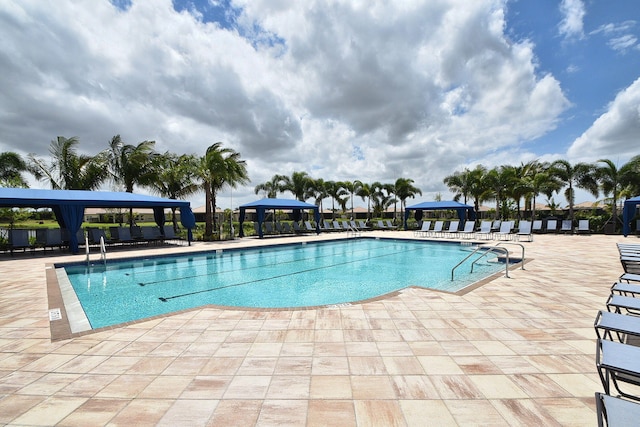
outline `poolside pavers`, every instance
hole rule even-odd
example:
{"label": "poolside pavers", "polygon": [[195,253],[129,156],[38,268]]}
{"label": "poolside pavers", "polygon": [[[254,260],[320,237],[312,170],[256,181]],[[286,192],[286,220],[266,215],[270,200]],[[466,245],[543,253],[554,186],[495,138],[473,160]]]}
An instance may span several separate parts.
{"label": "poolside pavers", "polygon": [[[206,307],[58,341],[51,342],[45,265],[84,258],[65,255],[0,254],[0,423],[10,425],[395,425],[595,425],[594,393],[602,388],[595,369],[595,335],[592,324],[597,310],[603,309],[610,285],[621,273],[615,242],[630,241],[618,236],[536,235],[533,243],[526,242],[527,270],[511,269],[509,278],[500,277],[463,295],[412,288],[380,299],[358,304],[300,310],[246,310]],[[328,238],[324,235],[277,239],[247,239],[182,247],[164,247],[108,253],[110,257],[223,248]],[[380,236],[414,237],[411,232],[379,232]]]}

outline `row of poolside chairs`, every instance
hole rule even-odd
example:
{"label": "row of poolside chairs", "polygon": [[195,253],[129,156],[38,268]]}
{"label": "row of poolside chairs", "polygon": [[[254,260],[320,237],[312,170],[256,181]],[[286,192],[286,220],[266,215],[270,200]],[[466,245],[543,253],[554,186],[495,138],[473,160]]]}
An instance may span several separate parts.
{"label": "row of poolside chairs", "polygon": [[479,239],[486,240],[494,239],[503,240],[521,240],[526,239],[529,241],[533,241],[532,230],[532,225],[531,221],[521,220],[518,229],[514,228],[515,221],[502,221],[498,229],[494,231],[492,221],[482,221],[479,228],[476,229],[476,222],[473,220],[466,221],[462,230],[459,229],[460,221],[456,220],[451,220],[445,228],[445,221],[441,220],[434,221],[433,228],[431,228],[432,221],[427,220],[422,222],[420,229],[414,232],[415,237],[444,238]]}
{"label": "row of poolside chairs", "polygon": [[[263,223],[263,235],[280,235],[303,234],[309,234],[318,232],[315,226],[311,221],[297,222],[295,221],[290,224],[287,222],[271,222],[267,221]],[[359,233],[362,231],[372,230],[362,221],[357,222],[353,220],[349,221],[331,221],[324,220],[319,225],[318,229],[322,232],[348,232]],[[259,235],[258,223],[254,222],[255,233]]]}
{"label": "row of poolside chairs", "polygon": [[596,366],[604,391],[595,393],[599,426],[626,426],[638,425],[640,418],[640,370],[640,275],[629,269],[625,261],[635,257],[640,264],[640,244],[617,244],[624,272],[612,286],[611,291],[606,303],[606,310],[600,310],[595,317],[594,326],[597,338],[596,357]]}
{"label": "row of poolside chairs", "polygon": [[[99,245],[102,237],[105,244],[124,244],[153,243],[182,240],[174,233],[173,225],[165,225],[162,232],[158,226],[110,227],[108,237],[104,229],[98,228],[79,229],[76,235],[79,245],[85,244],[85,235],[90,245]],[[38,248],[48,249],[63,248],[69,246],[69,234],[67,230],[58,228],[44,229],[33,230],[23,229],[8,229],[8,250],[12,253],[17,250],[29,250],[33,251]]]}

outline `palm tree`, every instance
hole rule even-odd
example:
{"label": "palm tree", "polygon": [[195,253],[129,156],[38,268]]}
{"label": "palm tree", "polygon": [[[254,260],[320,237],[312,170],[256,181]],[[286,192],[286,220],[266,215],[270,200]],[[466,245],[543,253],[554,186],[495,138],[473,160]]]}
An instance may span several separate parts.
{"label": "palm tree", "polygon": [[325,197],[331,197],[332,203],[332,220],[335,219],[335,202],[337,201],[341,206],[344,205],[344,199],[340,197],[346,194],[340,182],[332,181],[328,181],[324,183],[325,185]]}
{"label": "palm tree", "polygon": [[624,188],[624,192],[627,198],[635,196],[640,194],[640,155],[637,155],[620,168],[620,183]]}
{"label": "palm tree", "polygon": [[538,162],[534,166],[533,164],[529,174],[526,175],[524,179],[528,181],[527,187],[530,189],[531,205],[531,219],[535,221],[536,215],[536,197],[541,194],[545,194],[547,199],[551,199],[553,192],[558,192],[561,188],[561,184],[559,179],[554,175],[549,172],[549,163],[546,162],[542,163]]}
{"label": "palm tree", "polygon": [[100,187],[107,177],[106,162],[106,157],[103,152],[95,156],[77,154],[76,146],[80,143],[77,137],[67,138],[60,136],[51,142],[49,150],[52,158],[50,164],[32,154],[28,156],[33,172],[37,179],[43,179],[48,181],[53,189],[82,190],[94,190]]}
{"label": "palm tree", "polygon": [[0,154],[0,186],[7,187],[18,187],[27,188],[28,185],[22,174],[24,172],[30,171],[26,163],[19,154],[12,152],[4,152]]}
{"label": "palm tree", "polygon": [[[398,178],[393,186],[395,195],[401,203],[401,216],[404,220],[404,216],[403,212],[406,207],[406,198],[414,198],[418,194],[422,195],[422,191],[418,188],[413,185],[414,181],[413,179],[405,178]],[[394,214],[395,217],[395,211]]]}
{"label": "palm tree", "polygon": [[[354,182],[348,181],[343,181],[339,183],[341,184],[340,185],[343,190],[343,194],[346,195],[348,194],[351,202],[351,218],[355,217],[354,216],[354,209],[353,198],[355,191],[355,186]],[[346,198],[342,200],[344,204],[343,207],[343,211],[346,211],[346,203],[347,199]]]}
{"label": "palm tree", "polygon": [[472,181],[472,173],[469,169],[465,168],[464,172],[455,172],[454,174],[447,176],[443,179],[443,183],[448,186],[449,190],[454,194],[454,200],[458,202],[461,196],[463,199],[463,203],[467,205],[467,201],[470,196]]}
{"label": "palm tree", "polygon": [[620,184],[620,172],[612,161],[608,159],[599,159],[596,164],[604,164],[601,166],[596,165],[594,172],[595,172],[595,177],[599,184],[606,198],[610,193],[611,197],[612,215],[607,222],[614,221],[614,229],[621,220],[618,218],[617,207],[618,200],[620,196],[621,185]]}
{"label": "palm tree", "polygon": [[222,142],[216,142],[207,148],[205,155],[200,159],[200,163],[198,169],[198,174],[202,182],[202,186],[205,192],[205,231],[204,235],[207,240],[212,238],[214,229],[217,229],[217,222],[214,214],[215,210],[217,194],[225,185],[235,188],[239,184],[243,185],[249,182],[245,161],[240,159],[240,154],[229,148],[222,148]]}
{"label": "palm tree", "polygon": [[[158,167],[157,157],[159,154],[154,151],[155,141],[145,141],[141,142],[137,145],[125,144],[119,135],[115,135],[109,142],[108,157],[109,172],[114,183],[126,192],[133,193],[135,185],[151,187],[157,179],[158,173],[157,165]],[[133,226],[134,220],[132,207],[129,210],[129,225]]]}
{"label": "palm tree", "polygon": [[[157,179],[151,185],[152,191],[164,197],[172,199],[182,199],[195,193],[199,190],[199,186],[195,182],[198,164],[197,156],[184,154],[179,156],[176,154],[167,152],[160,156],[158,156],[156,160],[158,164],[156,170],[158,170]],[[172,221],[174,232],[178,231],[177,221],[175,213],[176,208],[172,207]]]}
{"label": "palm tree", "polygon": [[323,210],[323,205],[322,200],[329,196],[327,189],[327,184],[330,182],[326,182],[321,178],[317,179],[311,179],[309,187],[309,194],[315,199],[315,203],[319,208],[321,213]]}
{"label": "palm tree", "polygon": [[370,184],[361,182],[363,181],[356,180],[354,183],[354,190],[356,195],[362,198],[363,201],[367,200],[367,221],[371,220],[371,199],[373,195],[375,186],[376,184],[379,185],[379,183]]}
{"label": "palm tree", "polygon": [[373,203],[373,208],[374,216],[381,217],[390,205],[396,203],[397,200],[393,197],[393,186],[389,184],[383,184],[378,182],[372,183],[372,190],[371,199]]}
{"label": "palm tree", "polygon": [[488,172],[484,166],[478,164],[470,173],[467,179],[468,181],[469,195],[474,201],[474,209],[477,216],[479,214],[480,204],[491,197],[491,193],[487,185],[485,178]]}
{"label": "palm tree", "polygon": [[595,197],[599,197],[598,184],[593,171],[593,165],[585,163],[579,163],[572,165],[566,160],[561,159],[553,162],[550,167],[549,172],[558,179],[560,183],[566,185],[564,195],[569,204],[569,217],[573,225],[574,217],[575,188],[582,188],[590,193]]}
{"label": "palm tree", "polygon": [[312,178],[305,172],[293,172],[291,177],[283,177],[282,191],[290,191],[294,196],[297,200],[305,202],[310,196],[310,189]]}
{"label": "palm tree", "polygon": [[270,198],[276,198],[278,193],[282,191],[282,184],[286,177],[282,175],[276,174],[271,179],[271,180],[261,184],[259,184],[253,189],[256,195],[261,192],[265,192],[265,197]]}

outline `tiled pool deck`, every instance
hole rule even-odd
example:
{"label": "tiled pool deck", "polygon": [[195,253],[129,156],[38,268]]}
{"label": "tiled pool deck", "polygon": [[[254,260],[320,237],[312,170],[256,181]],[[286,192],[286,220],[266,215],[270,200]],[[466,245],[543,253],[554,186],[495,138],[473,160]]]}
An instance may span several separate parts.
{"label": "tiled pool deck", "polygon": [[[636,237],[541,235],[526,246],[526,270],[511,270],[511,278],[502,277],[461,296],[413,288],[388,298],[363,304],[307,310],[229,310],[203,308],[65,340],[51,341],[45,265],[85,258],[81,256],[62,255],[0,254],[0,425],[116,425],[325,426],[523,425],[540,426],[596,425],[594,392],[603,390],[595,371],[595,334],[592,326],[597,310],[603,309],[611,284],[622,274],[615,242],[640,243]],[[143,254],[189,251],[327,238],[322,235],[296,238],[246,239],[214,244],[143,249]],[[109,253],[111,258],[141,254],[137,249]],[[380,232],[380,236],[414,237],[410,232]]]}

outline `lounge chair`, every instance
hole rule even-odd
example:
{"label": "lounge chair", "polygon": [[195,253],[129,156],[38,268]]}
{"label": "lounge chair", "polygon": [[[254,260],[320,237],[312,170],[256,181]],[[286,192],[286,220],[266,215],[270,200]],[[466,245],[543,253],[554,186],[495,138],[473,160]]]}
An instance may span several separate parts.
{"label": "lounge chair", "polygon": [[542,220],[534,220],[532,224],[532,228],[531,229],[532,233],[542,233],[543,231],[543,226],[542,228],[543,222]]}
{"label": "lounge chair", "polygon": [[378,220],[377,223],[377,229],[384,230],[388,230],[388,228],[384,223],[382,220]]}
{"label": "lounge chair", "polygon": [[461,237],[470,239],[474,237],[475,231],[475,220],[467,220],[465,223],[463,230],[459,231],[458,233]]}
{"label": "lounge chair", "polygon": [[611,287],[611,293],[616,293],[623,296],[630,296],[635,298],[640,297],[640,285],[636,283],[616,282]]}
{"label": "lounge chair", "polygon": [[556,233],[557,231],[557,220],[547,220],[545,231],[547,233]]}
{"label": "lounge chair", "polygon": [[9,229],[9,247],[12,254],[15,249],[22,249],[24,252],[27,249],[34,249],[34,247],[29,241],[29,235],[28,230],[24,229]]}
{"label": "lounge chair", "polygon": [[165,241],[179,241],[184,240],[177,236],[173,227],[173,225],[164,225],[163,228],[164,234],[163,236]]}
{"label": "lounge chair", "polygon": [[491,229],[492,223],[491,221],[482,221],[481,223],[480,230],[478,230],[475,234],[475,238],[483,238],[486,240],[488,240],[492,238],[492,233]]}
{"label": "lounge chair", "polygon": [[142,226],[141,229],[142,236],[144,241],[148,243],[155,242],[161,242],[163,239],[163,237],[158,226]]}
{"label": "lounge chair", "polygon": [[576,229],[576,233],[581,234],[589,234],[590,232],[589,220],[588,219],[578,220],[578,228]]}
{"label": "lounge chair", "polygon": [[622,396],[634,400],[640,400],[638,396],[622,391],[620,387],[620,382],[629,383],[640,387],[640,347],[636,346],[603,339],[598,339],[596,353],[596,367],[606,394],[611,395],[611,384],[613,384],[616,391]]}
{"label": "lounge chair", "polygon": [[343,228],[339,221],[335,220],[333,222],[333,227],[334,231],[345,231],[347,230]]}
{"label": "lounge chair", "polygon": [[598,339],[603,339],[616,340],[622,343],[626,339],[626,335],[640,336],[640,317],[614,313],[606,311],[600,310],[596,316],[594,323],[594,328]]}
{"label": "lounge chair", "polygon": [[431,221],[423,221],[420,229],[414,232],[414,236],[419,237],[426,237],[426,236],[430,230],[431,225]]}
{"label": "lounge chair", "polygon": [[530,242],[533,241],[532,226],[532,225],[531,221],[523,220],[522,219],[519,223],[518,231],[515,235],[518,241],[522,239],[526,239]]}
{"label": "lounge chair", "polygon": [[451,238],[455,236],[458,232],[459,225],[460,221],[458,220],[454,220],[450,221],[447,229],[443,231],[442,236],[444,237]]}
{"label": "lounge chair", "polygon": [[640,404],[636,402],[605,394],[596,391],[595,396],[598,427],[611,426],[609,427],[620,426],[631,426],[636,424],[640,418]]}
{"label": "lounge chair", "polygon": [[105,244],[113,242],[109,239],[108,239],[104,230],[105,229],[97,228],[89,228],[88,231],[89,243],[97,245],[101,244],[101,239],[103,240]]}
{"label": "lounge chair", "polygon": [[640,282],[640,274],[625,273],[620,276],[619,280],[626,280],[628,284],[631,281],[636,282]]}
{"label": "lounge chair", "polygon": [[316,228],[312,226],[311,222],[310,221],[306,221],[304,222],[305,226],[305,230],[308,232],[316,232]]}
{"label": "lounge chair", "polygon": [[61,229],[60,231],[59,227],[54,229],[36,229],[36,244],[43,247],[45,251],[47,248],[52,248],[56,247],[60,248],[63,246]]}
{"label": "lounge chair", "polygon": [[[117,235],[116,239],[118,243],[134,243],[137,241],[132,237],[131,230],[129,227],[118,227],[117,230]],[[112,235],[112,239],[114,239],[113,233]]]}
{"label": "lounge chair", "polygon": [[621,264],[625,273],[640,274],[640,256],[636,256],[622,255],[620,259]]}
{"label": "lounge chair", "polygon": [[494,232],[494,237],[497,237],[499,241],[500,240],[512,240],[513,238],[512,229],[513,231],[513,221],[503,221],[500,226],[499,232],[495,233]]}
{"label": "lounge chair", "polygon": [[565,233],[572,233],[573,224],[571,220],[562,220],[561,225],[560,232]]}
{"label": "lounge chair", "polygon": [[608,311],[617,313],[622,314],[623,310],[628,314],[636,315],[640,315],[640,298],[635,298],[621,295],[611,294],[608,298],[606,304]]}
{"label": "lounge chair", "polygon": [[365,231],[367,230],[371,230],[371,227],[367,226],[365,222],[366,221],[360,220],[358,221],[359,227],[357,227],[361,230]]}
{"label": "lounge chair", "polygon": [[356,231],[361,231],[357,224],[355,220],[350,220],[349,223],[350,228]]}
{"label": "lounge chair", "polygon": [[492,222],[491,231],[496,232],[498,232],[500,229],[502,222],[501,220],[495,220]]}
{"label": "lounge chair", "polygon": [[443,229],[444,221],[440,220],[439,220],[434,223],[434,228],[426,234],[429,236],[436,237],[440,234],[441,234]]}
{"label": "lounge chair", "polygon": [[394,225],[393,224],[391,220],[385,220],[387,228],[391,230],[396,230],[398,227]]}

